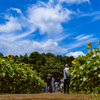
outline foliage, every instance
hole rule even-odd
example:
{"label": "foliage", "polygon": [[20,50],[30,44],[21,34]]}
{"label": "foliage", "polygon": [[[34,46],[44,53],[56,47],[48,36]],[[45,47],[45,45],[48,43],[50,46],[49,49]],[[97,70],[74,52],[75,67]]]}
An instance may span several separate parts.
{"label": "foliage", "polygon": [[32,70],[33,67],[25,64],[25,63],[16,64],[14,61],[14,59],[7,57],[10,59],[5,58],[4,60],[4,58],[0,58],[0,92],[3,93],[34,93],[43,92],[46,85],[44,81],[45,80],[43,80],[37,75],[37,71],[36,70]]}
{"label": "foliage", "polygon": [[[90,47],[91,47],[91,46],[90,44],[89,48],[86,49],[89,49],[90,48],[91,50],[90,49],[88,54],[85,55],[87,56],[79,56],[73,61],[72,62],[73,64],[71,68],[70,67],[71,82],[70,86],[72,91],[74,92],[75,91],[79,91],[77,92],[84,91],[86,92],[84,93],[90,93],[94,92],[96,93],[100,93],[100,83],[99,85],[100,81],[100,56],[99,52],[100,54],[100,49],[98,48],[94,48],[93,51]],[[80,59],[81,60],[85,63],[84,64],[80,63]]]}

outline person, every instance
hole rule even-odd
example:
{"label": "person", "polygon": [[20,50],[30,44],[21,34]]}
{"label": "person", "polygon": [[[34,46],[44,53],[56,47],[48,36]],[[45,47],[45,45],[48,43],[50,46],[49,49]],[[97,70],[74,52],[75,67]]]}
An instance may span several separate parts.
{"label": "person", "polygon": [[46,81],[46,93],[47,91],[47,79]]}
{"label": "person", "polygon": [[68,72],[66,77],[66,73],[69,69],[69,65],[67,64],[65,64],[65,67],[63,71],[64,75],[64,92],[66,95],[66,84],[67,86],[67,92],[69,95],[69,89],[70,79],[67,79],[67,76],[69,76],[69,74]]}
{"label": "person", "polygon": [[59,91],[58,90],[58,84],[60,83],[56,82],[55,83],[55,92]]}
{"label": "person", "polygon": [[62,92],[64,85],[64,81],[62,77],[60,80],[61,85],[60,83],[60,91]]}
{"label": "person", "polygon": [[56,91],[54,89],[54,82],[55,80],[53,76],[52,79],[52,83],[51,81],[52,87],[52,92]]}
{"label": "person", "polygon": [[47,82],[47,90],[48,88],[47,92],[48,90],[51,94],[52,91],[52,87],[51,84],[52,79],[51,74],[48,74],[46,82]]}

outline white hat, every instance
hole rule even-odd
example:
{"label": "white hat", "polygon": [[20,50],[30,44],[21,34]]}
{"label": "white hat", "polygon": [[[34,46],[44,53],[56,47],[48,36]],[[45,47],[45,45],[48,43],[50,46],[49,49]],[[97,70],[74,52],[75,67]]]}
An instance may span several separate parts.
{"label": "white hat", "polygon": [[65,64],[65,68],[66,66],[70,67],[69,66],[68,64]]}

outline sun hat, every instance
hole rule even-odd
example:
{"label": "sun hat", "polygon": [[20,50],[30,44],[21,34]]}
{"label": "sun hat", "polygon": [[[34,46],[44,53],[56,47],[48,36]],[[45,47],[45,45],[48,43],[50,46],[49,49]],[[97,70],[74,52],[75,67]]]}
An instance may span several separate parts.
{"label": "sun hat", "polygon": [[48,76],[51,76],[51,74],[48,74]]}
{"label": "sun hat", "polygon": [[66,63],[65,66],[66,68],[68,66],[69,67],[68,63],[67,65]]}

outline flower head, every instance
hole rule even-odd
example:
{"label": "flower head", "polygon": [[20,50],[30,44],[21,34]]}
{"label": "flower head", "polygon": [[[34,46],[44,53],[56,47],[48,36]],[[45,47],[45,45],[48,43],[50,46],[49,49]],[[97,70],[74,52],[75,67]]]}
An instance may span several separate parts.
{"label": "flower head", "polygon": [[88,51],[91,56],[93,56],[93,54],[91,50]]}
{"label": "flower head", "polygon": [[33,69],[32,65],[30,68],[31,69]]}
{"label": "flower head", "polygon": [[87,45],[89,49],[91,46],[91,42],[90,43],[89,41]]}
{"label": "flower head", "polygon": [[73,70],[73,72],[77,72],[77,70]]}
{"label": "flower head", "polygon": [[7,62],[1,61],[1,64],[5,64]]}
{"label": "flower head", "polygon": [[8,53],[7,58],[11,59],[13,57],[11,56],[13,55],[9,54]]}
{"label": "flower head", "polygon": [[36,74],[37,72],[35,69],[34,73]]}
{"label": "flower head", "polygon": [[73,61],[70,63],[77,64],[77,62]]}
{"label": "flower head", "polygon": [[82,65],[82,67],[85,67],[85,65]]}
{"label": "flower head", "polygon": [[25,66],[25,63],[21,63],[22,66]]}
{"label": "flower head", "polygon": [[95,51],[97,50],[93,49],[94,52],[97,52]]}
{"label": "flower head", "polygon": [[98,42],[100,46],[100,39]]}
{"label": "flower head", "polygon": [[66,71],[66,73],[71,73],[68,71]]}

